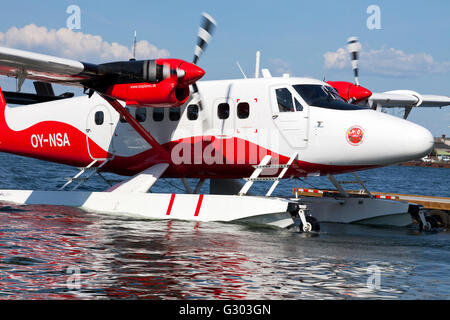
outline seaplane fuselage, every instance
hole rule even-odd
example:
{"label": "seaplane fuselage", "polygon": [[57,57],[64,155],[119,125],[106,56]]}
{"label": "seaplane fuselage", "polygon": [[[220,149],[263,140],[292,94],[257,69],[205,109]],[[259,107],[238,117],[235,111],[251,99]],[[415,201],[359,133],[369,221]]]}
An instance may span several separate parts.
{"label": "seaplane fuselage", "polygon": [[293,154],[298,153],[297,159],[290,168],[286,176],[298,176],[335,174],[383,166],[422,157],[430,152],[433,146],[433,137],[427,129],[408,121],[362,107],[349,104],[338,97],[336,92],[326,83],[314,79],[275,77],[269,78],[205,81],[197,82],[200,95],[190,99],[180,107],[153,108],[145,107],[127,107],[134,118],[146,129],[168,154],[170,159],[162,156],[161,152],[151,147],[107,101],[97,94],[25,106],[7,106],[2,95],[0,99],[0,151],[78,167],[85,167],[95,160],[99,163],[109,160],[101,170],[122,175],[134,175],[160,162],[168,162],[169,166],[163,177],[220,178],[237,178],[248,177],[264,156],[272,155],[272,163],[286,164]]}

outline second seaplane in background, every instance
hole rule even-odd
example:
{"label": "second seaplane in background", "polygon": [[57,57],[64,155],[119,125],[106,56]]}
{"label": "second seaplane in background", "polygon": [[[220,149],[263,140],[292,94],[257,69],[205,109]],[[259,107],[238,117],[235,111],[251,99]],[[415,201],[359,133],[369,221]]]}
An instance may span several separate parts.
{"label": "second seaplane in background", "polygon": [[361,46],[356,37],[350,37],[348,41],[347,49],[349,52],[355,80],[354,83],[343,81],[328,81],[327,83],[337,90],[341,97],[350,103],[367,106],[375,110],[379,111],[383,108],[405,108],[403,118],[407,119],[412,109],[416,107],[426,108],[429,107],[442,107],[450,105],[450,97],[446,96],[438,95],[420,94],[411,90],[396,90],[379,93],[373,93],[368,89],[360,85],[359,80],[359,53]]}
{"label": "second seaplane in background", "polygon": [[[393,216],[392,224],[403,225],[411,223],[410,204],[374,198],[360,180],[366,192],[366,196],[320,199],[271,197],[281,179],[294,177],[327,176],[339,188],[333,175],[384,166],[421,157],[429,153],[433,146],[433,137],[428,130],[416,124],[345,101],[330,84],[315,79],[303,78],[270,77],[266,71],[264,78],[197,82],[205,72],[197,66],[198,58],[210,39],[216,22],[205,13],[199,33],[193,63],[175,59],[164,59],[91,64],[7,48],[0,48],[0,73],[18,79],[19,88],[26,78],[48,83],[41,86],[37,95],[14,93],[0,94],[0,151],[78,167],[82,170],[56,191],[22,190],[0,190],[0,200],[22,204],[40,204],[73,206],[109,214],[124,214],[155,219],[179,219],[199,221],[249,221],[287,227],[294,225],[305,231],[319,230],[318,221],[351,222],[386,223]],[[84,181],[96,173],[106,181],[104,171],[132,177],[101,192],[82,191],[78,189]],[[180,178],[186,187],[186,193],[151,193],[151,189],[159,178]],[[76,85],[86,88],[87,96],[73,97],[44,94],[49,83]],[[265,196],[250,196],[249,191],[255,181],[273,181]],[[207,178],[210,182],[210,194],[198,193]],[[21,100],[27,103],[17,106],[8,106],[6,102]],[[195,188],[191,188],[186,178],[199,179]]]}

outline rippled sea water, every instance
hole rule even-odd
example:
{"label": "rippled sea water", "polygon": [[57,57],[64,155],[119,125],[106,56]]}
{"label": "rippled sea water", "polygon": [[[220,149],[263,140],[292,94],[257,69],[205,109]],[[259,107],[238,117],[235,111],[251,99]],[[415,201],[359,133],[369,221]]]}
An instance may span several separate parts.
{"label": "rippled sea water", "polygon": [[[0,299],[293,299],[448,299],[450,293],[450,232],[422,233],[413,228],[392,228],[334,224],[321,224],[321,233],[311,235],[275,228],[245,224],[142,220],[93,213],[73,208],[50,206],[22,206],[0,203]],[[418,168],[394,166],[359,173],[371,190],[435,195],[450,197],[449,187],[450,169]],[[76,169],[15,156],[0,154],[1,189],[13,188],[54,190],[64,182],[64,177],[73,176]],[[316,178],[303,181],[286,181],[281,184],[277,195],[289,196],[294,185],[328,187],[325,178]],[[167,180],[156,185],[156,191],[167,191],[182,187],[177,181]],[[84,187],[91,190],[100,190],[104,187],[101,179],[95,178]],[[256,187],[263,191],[268,185],[261,184]]]}

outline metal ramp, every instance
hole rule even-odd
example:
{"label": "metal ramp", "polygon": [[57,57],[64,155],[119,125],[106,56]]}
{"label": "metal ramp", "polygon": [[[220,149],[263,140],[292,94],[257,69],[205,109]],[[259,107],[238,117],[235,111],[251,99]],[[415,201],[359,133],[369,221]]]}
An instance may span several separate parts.
{"label": "metal ramp", "polygon": [[352,173],[356,180],[352,181],[338,181],[334,176],[330,174],[327,176],[332,184],[334,185],[342,196],[346,198],[350,197],[350,194],[346,191],[342,185],[343,184],[356,184],[360,185],[364,189],[360,190],[360,195],[366,195],[370,198],[374,197],[365,185],[364,183],[354,171],[353,173]]}
{"label": "metal ramp", "polygon": [[[238,194],[238,195],[242,196],[246,195],[251,187],[255,181],[273,181],[272,185],[266,194],[266,197],[270,197],[273,192],[278,185],[280,180],[283,179],[287,171],[295,160],[298,158],[298,154],[299,153],[295,152],[286,164],[269,164],[272,158],[272,155],[266,155],[261,161],[259,165],[252,166],[256,169],[249,178],[244,178],[246,182]],[[282,168],[282,170],[277,177],[260,177],[261,173],[266,169],[272,169],[274,168]]]}
{"label": "metal ramp", "polygon": [[[73,191],[77,189],[96,173],[107,183],[109,184],[111,183],[107,180],[105,178],[99,171],[104,165],[109,162],[109,159],[103,160],[94,159],[88,166],[79,168],[77,168],[81,171],[74,176],[75,177],[69,177],[65,179],[69,180],[58,190],[62,191],[63,190],[69,185],[76,181],[80,181],[70,190]],[[103,161],[99,166],[95,167],[94,166],[98,161]],[[89,174],[85,177],[80,177],[86,172]]]}

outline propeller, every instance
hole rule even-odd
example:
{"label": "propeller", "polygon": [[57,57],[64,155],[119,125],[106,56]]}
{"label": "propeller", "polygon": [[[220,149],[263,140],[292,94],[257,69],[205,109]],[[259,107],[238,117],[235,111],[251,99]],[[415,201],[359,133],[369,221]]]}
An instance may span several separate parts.
{"label": "propeller", "polygon": [[356,37],[352,37],[347,40],[347,48],[350,54],[351,58],[352,69],[353,69],[355,81],[355,85],[359,86],[359,66],[358,68],[359,60],[359,54],[360,44],[357,38]]}
{"label": "propeller", "polygon": [[[184,103],[189,97],[189,87],[193,85],[193,93],[198,95],[198,89],[196,82],[206,73],[197,64],[199,59],[212,37],[216,22],[209,14],[203,13],[196,46],[194,52],[194,58],[192,63],[177,59],[136,60],[136,32],[134,38],[131,60],[97,64],[83,63],[84,68],[83,73],[87,79],[81,83],[84,87],[87,94],[91,97],[95,91],[126,102],[143,106],[150,106],[160,104],[175,104]],[[147,83],[158,84],[162,82],[160,89],[148,90],[143,87],[133,86],[134,83]],[[163,82],[167,79],[176,80]],[[201,101],[198,107],[202,108]]]}
{"label": "propeller", "polygon": [[206,48],[208,44],[212,37],[212,33],[213,33],[216,26],[216,22],[210,15],[206,13],[202,13],[202,20],[201,25],[198,32],[198,38],[196,47],[195,47],[193,63],[197,64],[198,60],[202,53]]}
{"label": "propeller", "polygon": [[350,37],[347,41],[347,49],[350,53],[351,63],[354,75],[354,83],[343,81],[328,81],[327,83],[336,89],[341,97],[345,100],[350,103],[357,103],[368,99],[372,95],[371,91],[363,87],[359,83],[359,53],[361,46],[357,38],[355,37]]}
{"label": "propeller", "polygon": [[[193,64],[197,65],[199,59],[203,52],[206,48],[211,39],[216,26],[216,22],[210,15],[206,13],[202,13],[201,25],[198,31],[197,43],[195,47],[194,53]],[[193,94],[199,95],[198,87],[195,82],[192,84],[193,90]],[[202,109],[201,98],[199,101],[199,107],[201,111]]]}

